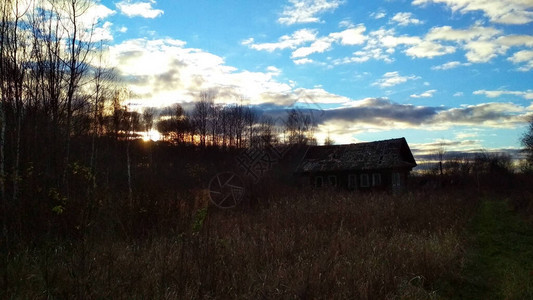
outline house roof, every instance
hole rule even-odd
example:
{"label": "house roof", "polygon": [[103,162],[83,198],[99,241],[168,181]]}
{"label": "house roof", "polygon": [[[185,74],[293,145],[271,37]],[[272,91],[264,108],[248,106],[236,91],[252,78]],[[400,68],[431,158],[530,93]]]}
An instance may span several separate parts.
{"label": "house roof", "polygon": [[315,146],[309,147],[301,162],[297,168],[296,172],[302,173],[353,170],[369,170],[399,168],[412,168],[417,165],[405,138],[392,139],[372,142],[342,145],[320,146]]}

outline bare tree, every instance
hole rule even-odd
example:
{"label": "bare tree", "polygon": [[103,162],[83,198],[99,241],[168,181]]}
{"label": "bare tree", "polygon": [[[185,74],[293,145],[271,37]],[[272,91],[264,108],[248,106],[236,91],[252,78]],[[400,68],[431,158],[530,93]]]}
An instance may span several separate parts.
{"label": "bare tree", "polygon": [[328,131],[328,132],[327,136],[324,141],[324,145],[328,146],[336,144],[335,143],[335,141],[331,138],[329,130]]}
{"label": "bare tree", "polygon": [[235,145],[238,148],[242,147],[242,138],[246,124],[245,123],[245,116],[244,107],[241,105],[236,105],[231,108],[230,113],[230,122],[232,130],[232,136],[234,137]]}
{"label": "bare tree", "polygon": [[[111,90],[110,86],[113,78],[113,74],[111,70],[106,69],[103,65],[102,45],[101,43],[98,59],[99,60],[93,71],[93,80],[94,90],[93,95],[92,132],[90,165],[92,173],[95,174],[95,169],[98,150],[96,143],[96,139],[103,134],[105,102],[111,97]],[[93,180],[97,179],[93,174]]]}
{"label": "bare tree", "polygon": [[128,197],[130,202],[130,206],[133,207],[133,196],[132,181],[131,164],[131,160],[130,149],[131,139],[139,118],[133,113],[128,111],[127,107],[125,107],[124,121],[126,126],[126,141],[127,139],[126,147],[127,169],[128,191]]}
{"label": "bare tree", "polygon": [[257,130],[253,127],[256,123],[257,119],[257,115],[250,107],[246,107],[244,110],[244,121],[246,125],[248,133],[248,137],[249,147],[252,147],[252,143]]}
{"label": "bare tree", "polygon": [[257,143],[259,147],[264,148],[269,145],[274,144],[275,140],[275,136],[273,131],[274,129],[275,124],[274,120],[271,116],[265,115],[264,114],[261,118],[259,123]]}
{"label": "bare tree", "polygon": [[221,122],[220,118],[221,112],[221,107],[212,103],[211,103],[208,108],[208,124],[210,129],[211,135],[211,142],[213,146],[217,146],[218,142],[218,133],[220,130]]}
{"label": "bare tree", "polygon": [[152,130],[153,126],[155,112],[155,108],[151,107],[147,108],[145,108],[142,115],[142,119],[144,127],[144,130],[148,135],[151,130]]}
{"label": "bare tree", "polygon": [[8,14],[11,1],[7,0],[0,4],[1,13],[0,34],[0,109],[0,165],[0,197],[2,202],[4,214],[3,223],[3,229],[6,230],[7,204],[7,200],[5,188],[5,180],[6,176],[5,169],[5,144],[6,128],[7,124],[6,119],[7,93],[7,78],[6,78],[8,66],[7,65],[7,55],[6,51],[7,45],[7,39],[9,20]]}
{"label": "bare tree", "polygon": [[58,149],[62,149],[60,138],[64,115],[62,98],[64,95],[64,80],[65,76],[63,54],[62,55],[64,42],[61,28],[60,15],[51,9],[34,9],[31,18],[33,41],[32,59],[36,62],[32,65],[32,71],[34,78],[34,98],[39,100],[42,113],[47,116],[41,135],[43,135],[45,142],[49,145],[48,166],[47,174],[53,178],[59,176],[61,165],[61,151]]}
{"label": "bare tree", "polygon": [[310,115],[304,113],[296,109],[291,109],[288,113],[287,119],[285,123],[286,130],[288,134],[288,144],[307,144],[311,138],[310,134],[313,126],[312,121]]}
{"label": "bare tree", "polygon": [[521,143],[524,148],[524,151],[527,155],[527,160],[529,167],[533,166],[533,117],[529,122],[527,131],[525,132],[521,138]]}
{"label": "bare tree", "polygon": [[201,147],[205,147],[209,128],[209,113],[213,104],[214,95],[209,91],[204,91],[200,93],[199,98],[195,105],[192,115],[192,119],[194,126],[199,133],[200,143]]}
{"label": "bare tree", "polygon": [[[6,183],[5,185],[6,174],[5,170],[6,166],[5,156],[6,134],[6,128],[7,124],[6,117],[6,110],[8,99],[8,83],[7,72],[9,67],[7,58],[8,34],[10,20],[9,16],[11,4],[10,0],[0,3],[1,14],[0,35],[0,127],[0,200],[2,203],[2,209],[3,213],[2,218],[2,235],[4,242],[2,251],[8,253],[9,249],[8,220],[8,201],[6,191]],[[7,279],[7,264],[3,258],[2,261],[2,269],[6,270],[3,276]]]}
{"label": "bare tree", "polygon": [[436,149],[435,156],[438,162],[438,170],[440,175],[443,175],[443,167],[444,157],[446,152],[443,143],[441,143],[439,147]]}
{"label": "bare tree", "polygon": [[175,127],[177,138],[178,143],[184,143],[185,141],[185,136],[187,132],[191,131],[191,126],[190,121],[188,115],[184,112],[183,108],[180,104],[176,103],[173,108],[174,116],[176,120],[175,125]]}
{"label": "bare tree", "polygon": [[[70,142],[73,108],[73,103],[74,95],[78,88],[83,75],[86,73],[88,65],[88,55],[92,49],[92,29],[88,33],[79,19],[89,10],[91,3],[89,0],[68,0],[63,7],[57,8],[57,14],[64,14],[67,16],[62,25],[67,37],[66,41],[68,50],[65,61],[68,73],[67,82],[66,109],[66,122],[65,139],[66,143],[65,152],[65,173],[70,159]],[[68,191],[68,176],[64,176],[64,180]]]}
{"label": "bare tree", "polygon": [[[13,144],[14,152],[12,181],[13,185],[12,197],[14,202],[16,202],[18,194],[19,175],[21,156],[20,152],[22,131],[23,101],[23,88],[28,62],[28,32],[22,28],[23,19],[29,8],[28,3],[23,3],[16,0],[4,2],[3,10],[3,21],[8,24],[2,24],[2,71],[3,76],[2,81],[2,105],[4,113],[3,119],[6,118],[4,109],[9,105],[13,108],[14,132],[14,139]],[[5,136],[1,138],[4,142]]]}

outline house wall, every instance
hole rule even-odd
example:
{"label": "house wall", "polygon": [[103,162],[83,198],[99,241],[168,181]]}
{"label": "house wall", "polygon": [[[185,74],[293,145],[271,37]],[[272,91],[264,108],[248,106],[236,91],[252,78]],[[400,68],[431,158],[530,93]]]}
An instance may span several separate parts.
{"label": "house wall", "polygon": [[353,171],[325,172],[320,172],[303,175],[303,180],[300,181],[303,185],[317,188],[328,187],[336,187],[351,190],[390,190],[397,191],[405,189],[409,172],[409,170],[401,170],[381,169],[383,170]]}

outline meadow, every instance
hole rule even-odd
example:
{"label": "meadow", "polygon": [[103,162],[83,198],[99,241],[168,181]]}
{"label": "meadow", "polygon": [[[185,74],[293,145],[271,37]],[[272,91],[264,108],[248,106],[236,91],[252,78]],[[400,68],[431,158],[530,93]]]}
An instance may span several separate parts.
{"label": "meadow", "polygon": [[[433,299],[460,298],[460,294],[473,296],[465,270],[472,273],[473,236],[472,225],[486,199],[511,206],[528,200],[505,201],[499,196],[478,193],[470,189],[448,189],[411,191],[403,194],[373,193],[350,193],[328,190],[305,190],[286,187],[253,205],[242,205],[232,210],[221,210],[189,198],[189,206],[173,202],[174,207],[157,207],[158,212],[145,210],[136,215],[153,213],[152,227],[143,233],[134,234],[138,224],[119,221],[123,208],[106,206],[80,236],[69,238],[44,238],[40,242],[19,244],[9,256],[3,275],[1,298],[46,298],[123,299],[142,298],[179,299],[272,298]],[[523,278],[505,283],[506,295],[532,295],[530,276],[528,289],[516,284],[523,284]],[[515,218],[525,219],[511,210]],[[486,295],[494,295],[488,289]]]}

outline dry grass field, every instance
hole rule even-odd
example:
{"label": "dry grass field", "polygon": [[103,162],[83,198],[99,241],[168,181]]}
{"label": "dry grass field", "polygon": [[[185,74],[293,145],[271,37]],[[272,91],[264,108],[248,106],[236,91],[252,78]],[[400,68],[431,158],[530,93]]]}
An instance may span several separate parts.
{"label": "dry grass field", "polygon": [[113,298],[209,298],[344,298],[367,299],[417,299],[440,298],[440,287],[460,279],[467,246],[466,226],[479,207],[479,198],[465,193],[440,193],[416,192],[399,195],[346,193],[327,191],[294,191],[284,196],[271,197],[255,207],[222,211],[212,207],[197,209],[188,214],[179,215],[181,227],[155,231],[142,237],[132,237],[118,229],[115,233],[89,229],[86,235],[77,239],[47,241],[34,246],[26,245],[11,254],[4,274],[8,284],[2,288],[2,298],[88,298],[92,299]]}

